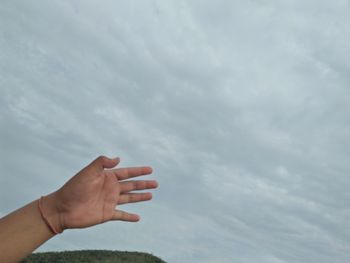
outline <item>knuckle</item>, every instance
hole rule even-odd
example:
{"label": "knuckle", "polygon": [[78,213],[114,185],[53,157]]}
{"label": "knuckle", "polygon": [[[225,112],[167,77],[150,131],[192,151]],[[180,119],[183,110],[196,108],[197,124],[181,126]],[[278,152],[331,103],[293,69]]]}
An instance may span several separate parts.
{"label": "knuckle", "polygon": [[107,157],[103,155],[100,155],[97,159],[97,160],[102,161],[106,159]]}

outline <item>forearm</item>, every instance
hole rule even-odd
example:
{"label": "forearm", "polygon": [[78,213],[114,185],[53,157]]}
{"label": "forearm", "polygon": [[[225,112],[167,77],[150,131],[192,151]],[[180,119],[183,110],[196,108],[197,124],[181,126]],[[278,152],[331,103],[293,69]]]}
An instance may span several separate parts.
{"label": "forearm", "polygon": [[18,262],[24,258],[46,241],[66,229],[77,228],[83,228],[92,226],[113,220],[119,220],[131,222],[137,222],[140,216],[117,209],[119,205],[151,200],[152,196],[151,193],[133,193],[133,191],[151,189],[158,187],[158,183],[153,180],[127,180],[131,178],[151,174],[153,169],[147,166],[143,167],[136,167],[112,169],[119,163],[120,159],[116,158],[112,159],[101,156],[74,176],[64,185],[60,189],[13,212],[0,220],[0,263],[14,263]]}
{"label": "forearm", "polygon": [[5,263],[12,263],[18,262],[46,241],[54,236],[54,235],[41,216],[38,204],[38,200],[36,200],[0,219],[0,262]]}

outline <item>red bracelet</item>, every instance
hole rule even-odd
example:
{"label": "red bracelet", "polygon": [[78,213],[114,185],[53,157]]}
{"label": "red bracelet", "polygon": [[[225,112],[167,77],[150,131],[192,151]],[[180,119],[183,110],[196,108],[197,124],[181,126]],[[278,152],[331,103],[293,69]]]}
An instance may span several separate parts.
{"label": "red bracelet", "polygon": [[42,207],[42,201],[44,197],[45,196],[41,196],[39,200],[38,201],[38,205],[40,213],[42,218],[53,234],[59,234],[63,232],[61,229],[61,231],[57,231],[53,226],[48,220],[44,214]]}

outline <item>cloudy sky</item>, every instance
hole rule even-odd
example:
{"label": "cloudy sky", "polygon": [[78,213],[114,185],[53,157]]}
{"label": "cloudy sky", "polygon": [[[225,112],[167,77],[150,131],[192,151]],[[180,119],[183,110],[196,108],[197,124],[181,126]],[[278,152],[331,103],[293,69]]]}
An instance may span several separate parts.
{"label": "cloudy sky", "polygon": [[36,1],[2,0],[0,6],[0,214],[5,214],[39,197],[55,190],[98,155],[121,156],[121,166],[151,165],[160,184],[152,202],[130,206],[123,209],[141,214],[143,220],[139,224],[109,223],[85,230],[70,230],[46,243],[39,251],[87,249],[106,249],[150,252],[172,263],[226,263],[347,262],[350,257],[350,120],[350,0],[316,0],[298,1],[258,0],[128,1],[68,0]]}

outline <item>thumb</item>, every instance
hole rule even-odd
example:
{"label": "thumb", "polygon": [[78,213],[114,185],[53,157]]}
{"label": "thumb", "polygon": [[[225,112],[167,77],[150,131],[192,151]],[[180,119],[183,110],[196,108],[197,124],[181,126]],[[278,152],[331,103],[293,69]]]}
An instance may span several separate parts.
{"label": "thumb", "polygon": [[100,156],[92,162],[92,165],[96,165],[103,169],[106,168],[112,168],[116,166],[120,161],[120,158],[118,157],[112,159],[105,156]]}

